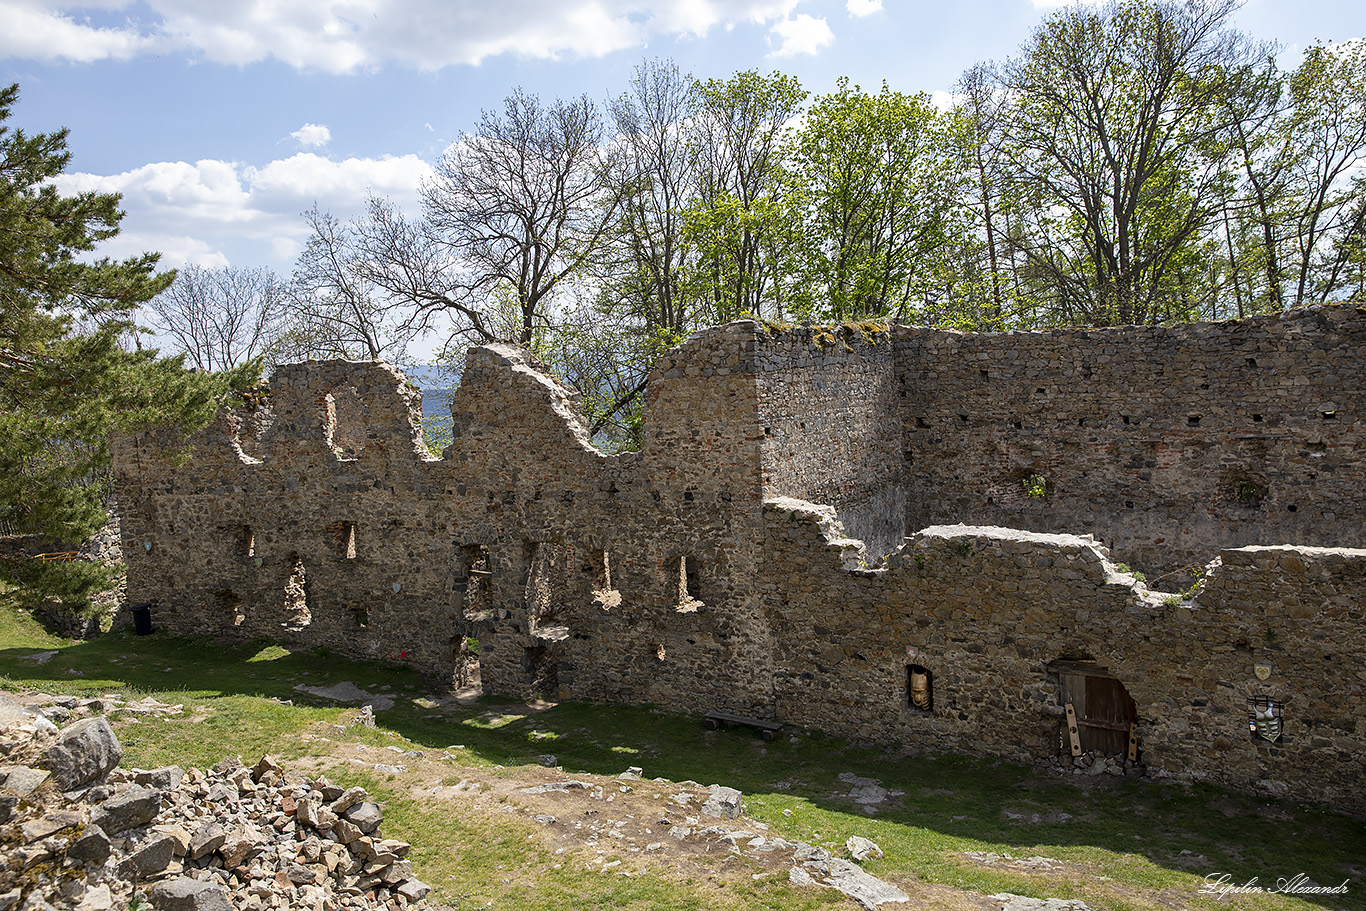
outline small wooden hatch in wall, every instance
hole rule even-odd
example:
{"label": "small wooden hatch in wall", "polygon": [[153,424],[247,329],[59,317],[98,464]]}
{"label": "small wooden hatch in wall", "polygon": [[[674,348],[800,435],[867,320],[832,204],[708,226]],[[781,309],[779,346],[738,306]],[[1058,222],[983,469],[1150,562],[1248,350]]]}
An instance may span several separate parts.
{"label": "small wooden hatch in wall", "polygon": [[1072,706],[1079,739],[1080,752],[1098,752],[1111,755],[1129,755],[1131,751],[1131,732],[1137,721],[1136,704],[1120,681],[1105,668],[1092,661],[1059,660],[1048,664],[1049,674],[1056,678],[1059,704]]}

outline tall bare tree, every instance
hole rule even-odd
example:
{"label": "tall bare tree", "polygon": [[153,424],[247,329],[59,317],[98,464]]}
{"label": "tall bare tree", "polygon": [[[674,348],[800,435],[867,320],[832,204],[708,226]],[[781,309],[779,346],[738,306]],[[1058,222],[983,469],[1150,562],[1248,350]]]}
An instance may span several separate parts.
{"label": "tall bare tree", "polygon": [[[315,206],[302,215],[313,233],[296,263],[290,287],[288,325],[282,328],[272,358],[277,362],[327,357],[402,360],[417,330],[406,314],[372,278],[373,267],[363,248],[364,237],[354,224],[345,224]],[[364,225],[374,225],[387,205],[372,198]]]}
{"label": "tall bare tree", "polygon": [[615,207],[603,184],[602,120],[595,104],[586,97],[545,103],[519,89],[506,98],[502,112],[484,111],[477,131],[460,139],[439,162],[435,176],[423,188],[425,244],[416,260],[435,263],[431,282],[420,272],[409,268],[395,288],[411,293],[419,307],[452,310],[475,338],[497,338],[490,316],[500,299],[512,303],[518,317],[515,340],[529,343],[538,327],[552,319],[549,308],[553,295],[581,271],[610,227]]}
{"label": "tall bare tree", "polygon": [[956,107],[961,127],[961,139],[968,180],[964,184],[964,203],[970,218],[980,224],[988,263],[991,321],[999,325],[1005,314],[1006,294],[1003,263],[1003,237],[1001,228],[1003,185],[1003,123],[1010,100],[1001,89],[999,76],[991,64],[978,63],[968,69],[958,81]]}
{"label": "tall bare tree", "polygon": [[618,218],[604,259],[611,277],[602,290],[614,299],[608,302],[638,316],[645,331],[660,330],[674,340],[691,328],[691,314],[685,286],[684,269],[689,251],[684,238],[684,211],[697,193],[698,170],[694,144],[689,134],[697,112],[696,98],[689,80],[671,60],[651,60],[637,66],[625,92],[608,103],[616,153],[609,174],[611,190],[619,200]]}
{"label": "tall bare tree", "polygon": [[193,265],[178,270],[174,283],[148,303],[155,327],[171,339],[192,365],[208,371],[221,371],[242,365],[256,357],[265,355],[275,341],[285,305],[286,291],[284,283],[270,269],[226,267],[212,270]]}

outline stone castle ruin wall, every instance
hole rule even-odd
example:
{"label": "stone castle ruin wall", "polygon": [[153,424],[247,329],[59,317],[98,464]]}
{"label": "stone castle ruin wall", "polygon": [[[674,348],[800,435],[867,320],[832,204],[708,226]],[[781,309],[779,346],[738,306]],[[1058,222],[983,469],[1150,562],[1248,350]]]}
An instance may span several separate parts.
{"label": "stone castle ruin wall", "polygon": [[[1082,685],[1132,698],[1135,748],[1148,773],[1193,778],[1366,809],[1366,659],[1365,440],[1366,314],[1346,306],[1198,326],[976,335],[884,325],[776,327],[745,321],[699,333],[656,363],[648,384],[642,451],[608,456],[593,448],[573,394],[524,351],[506,344],[473,349],[452,404],[454,442],[438,457],[421,444],[419,392],[383,363],[312,362],[279,368],[265,396],[186,442],[167,430],[114,443],[130,600],[150,602],[159,629],[234,639],[269,638],[354,656],[394,659],[449,678],[474,637],[486,691],[745,713],[875,743],[1030,760],[1069,754],[1064,713]],[[1250,730],[1249,700],[1281,707],[1279,738]],[[1203,581],[1193,598],[1154,591],[1114,560],[1142,569],[1169,593]],[[1024,479],[1042,477],[1047,495],[1028,497]]]}

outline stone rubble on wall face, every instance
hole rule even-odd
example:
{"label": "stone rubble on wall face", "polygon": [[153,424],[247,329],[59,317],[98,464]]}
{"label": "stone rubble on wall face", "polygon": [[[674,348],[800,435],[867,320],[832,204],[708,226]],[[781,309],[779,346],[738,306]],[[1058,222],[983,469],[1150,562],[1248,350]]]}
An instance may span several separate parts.
{"label": "stone rubble on wall face", "polygon": [[[9,807],[11,819],[0,819],[0,837],[6,862],[0,865],[0,906],[82,911],[126,907],[136,888],[157,911],[310,911],[322,907],[343,911],[399,910],[424,907],[429,888],[413,876],[406,842],[383,839],[378,827],[383,813],[362,788],[341,789],[323,779],[311,780],[285,770],[267,756],[249,770],[233,757],[208,770],[169,768],[131,771],[113,767],[64,794],[52,782],[9,804],[0,785],[0,805]],[[8,779],[49,759],[65,736],[39,728],[22,712],[0,712],[0,749],[10,766]],[[96,728],[100,757],[122,752],[113,733],[101,717],[83,720],[70,741]],[[340,802],[365,831],[322,806],[324,802]],[[155,700],[140,703],[145,710],[157,710]]]}

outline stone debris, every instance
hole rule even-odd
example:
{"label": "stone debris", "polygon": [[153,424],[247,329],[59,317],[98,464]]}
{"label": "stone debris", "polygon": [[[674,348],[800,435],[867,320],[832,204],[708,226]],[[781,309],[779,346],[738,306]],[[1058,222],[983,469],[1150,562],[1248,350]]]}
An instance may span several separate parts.
{"label": "stone debris", "polygon": [[[143,900],[155,911],[398,911],[424,908],[429,888],[413,876],[408,843],[382,838],[383,809],[361,788],[344,789],[321,778],[313,780],[285,770],[269,756],[249,768],[232,756],[209,770],[170,768],[127,770],[116,767],[123,751],[104,717],[83,718],[56,732],[45,716],[0,695],[0,819],[0,910],[21,907],[38,911],[113,911]],[[69,718],[97,708],[138,706],[149,712],[164,708],[154,701],[76,700],[66,707]]]}
{"label": "stone debris", "polygon": [[874,812],[876,807],[891,798],[903,796],[905,792],[900,790],[890,790],[882,787],[879,780],[857,776],[853,773],[845,772],[838,776],[839,781],[853,786],[844,796],[858,804],[868,813]]}
{"label": "stone debris", "polygon": [[856,901],[868,911],[876,911],[881,904],[909,902],[909,896],[896,887],[865,872],[862,868],[851,862],[832,857],[825,850],[802,844],[794,854],[794,860],[802,863],[803,867],[793,867],[788,880],[796,885],[805,885],[804,879],[815,885],[823,885],[837,890]]}
{"label": "stone debris", "polygon": [[577,780],[565,780],[520,789],[520,793],[531,794],[539,794],[557,792],[567,792],[573,790],[590,790],[590,784]]}
{"label": "stone debris", "polygon": [[372,711],[382,711],[392,708],[395,703],[393,697],[366,692],[350,681],[344,681],[329,687],[312,686],[304,684],[295,685],[295,690],[339,702],[354,703],[363,703],[371,707]]}
{"label": "stone debris", "polygon": [[1033,856],[1025,858],[1016,858],[1009,854],[999,854],[992,852],[983,852],[972,851],[964,852],[964,856],[985,865],[1001,865],[1034,872],[1046,872],[1058,869],[1064,865],[1056,859],[1040,856]]}
{"label": "stone debris", "polygon": [[1074,757],[1067,756],[1040,760],[1038,765],[1057,769],[1065,774],[1097,776],[1102,774],[1117,777],[1142,777],[1146,771],[1144,765],[1128,762],[1124,757],[1093,751]]}
{"label": "stone debris", "polygon": [[1053,898],[1039,899],[1007,893],[998,893],[989,897],[994,900],[1002,903],[1001,911],[1094,911],[1080,900],[1070,900]]}
{"label": "stone debris", "polygon": [[856,863],[861,863],[869,857],[882,858],[884,854],[878,845],[870,840],[859,836],[851,836],[847,841],[845,846],[851,857]]}
{"label": "stone debris", "polygon": [[737,818],[742,812],[742,793],[736,789],[713,784],[710,789],[710,795],[704,803],[701,812],[704,814],[727,819]]}

